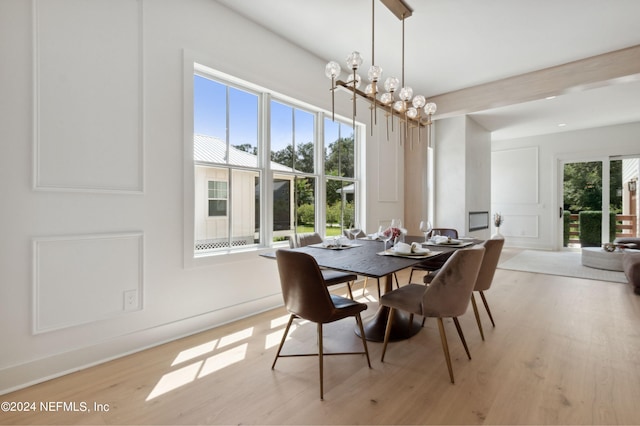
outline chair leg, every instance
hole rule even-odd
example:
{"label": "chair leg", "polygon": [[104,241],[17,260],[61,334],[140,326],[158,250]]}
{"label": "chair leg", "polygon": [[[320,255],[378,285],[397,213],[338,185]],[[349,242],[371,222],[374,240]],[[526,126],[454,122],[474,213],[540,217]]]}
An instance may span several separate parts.
{"label": "chair leg", "polygon": [[472,292],[471,296],[471,300],[474,313],[479,330],[483,341],[485,340],[482,326],[475,298],[473,292]]}
{"label": "chair leg", "polygon": [[464,347],[467,354],[469,360],[471,360],[471,356],[465,339],[461,328],[457,316],[453,318],[457,330]]}
{"label": "chair leg", "polygon": [[281,350],[286,340],[289,331],[291,326],[294,319],[294,315],[290,315],[290,317],[286,327],[275,357],[274,361],[273,361],[271,369],[274,369],[278,358],[281,352]]}
{"label": "chair leg", "polygon": [[[377,287],[378,299],[382,298],[381,297],[381,291],[380,286],[379,279],[377,279]],[[368,277],[365,277],[365,281],[363,287],[362,293],[363,297],[365,295],[365,291],[368,281]]]}
{"label": "chair leg", "polygon": [[318,346],[319,370],[320,382],[320,399],[323,400],[323,326],[322,322],[317,324]]}
{"label": "chair leg", "polygon": [[444,326],[442,318],[438,317],[438,324],[441,338],[442,346],[448,368],[450,378],[452,385],[454,382],[454,378],[451,361]]}
{"label": "chair leg", "polygon": [[494,321],[490,310],[484,294],[483,291],[479,291],[485,307],[492,323],[493,327],[495,327],[495,323]]}
{"label": "chair leg", "polygon": [[360,332],[360,334],[363,344],[364,350],[366,355],[367,361],[369,368],[373,368],[371,366],[369,355],[368,348],[366,341],[366,337],[364,332],[363,323],[361,317],[362,316],[358,313],[356,316],[356,320],[358,324]]}
{"label": "chair leg", "polygon": [[400,288],[399,281],[396,273],[393,274],[393,275],[395,279],[396,283],[396,287],[399,288]]}
{"label": "chair leg", "polygon": [[389,308],[389,312],[385,333],[384,341],[381,358],[381,362],[384,362],[384,358],[386,351],[389,339],[392,326],[392,322],[394,310],[394,308]]}
{"label": "chair leg", "polygon": [[348,293],[351,300],[354,300],[354,297],[353,297],[351,285],[352,285],[353,281],[349,282],[347,282]]}

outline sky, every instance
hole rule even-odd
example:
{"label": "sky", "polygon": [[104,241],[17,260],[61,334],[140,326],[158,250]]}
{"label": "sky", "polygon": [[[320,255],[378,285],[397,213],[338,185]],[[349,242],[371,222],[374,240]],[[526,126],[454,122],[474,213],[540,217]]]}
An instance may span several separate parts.
{"label": "sky", "polygon": [[[203,77],[195,75],[194,80],[194,132],[226,140],[226,92],[226,86]],[[271,101],[271,151],[279,151],[292,143],[293,128],[295,128],[295,140],[296,144],[313,141],[314,129],[314,114],[276,101]],[[229,138],[232,145],[250,144],[257,147],[258,111],[258,95],[230,87],[229,93]],[[352,131],[351,126],[343,124],[334,123],[327,119],[325,125],[325,137],[327,141],[334,141],[338,138],[339,130],[342,137],[351,135]]]}

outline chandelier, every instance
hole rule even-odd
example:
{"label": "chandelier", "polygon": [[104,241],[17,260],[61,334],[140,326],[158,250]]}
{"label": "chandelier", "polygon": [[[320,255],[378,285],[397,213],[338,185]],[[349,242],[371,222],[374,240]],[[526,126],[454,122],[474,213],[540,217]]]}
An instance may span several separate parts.
{"label": "chandelier", "polygon": [[395,77],[388,77],[384,82],[384,92],[379,91],[378,84],[381,80],[383,69],[375,63],[375,0],[372,0],[372,64],[368,71],[367,77],[369,82],[364,91],[359,90],[362,79],[357,71],[363,62],[363,58],[358,51],[353,51],[346,59],[349,74],[346,82],[339,79],[342,69],[336,61],[330,61],[325,68],[325,75],[331,79],[332,109],[332,119],[335,120],[335,89],[343,89],[351,93],[353,102],[352,113],[353,125],[355,129],[356,105],[356,99],[360,98],[369,102],[372,122],[371,130],[373,135],[373,125],[377,125],[377,113],[378,109],[382,110],[387,120],[387,139],[389,139],[389,117],[391,120],[391,128],[393,132],[395,119],[399,124],[400,145],[408,140],[413,143],[412,135],[414,129],[418,129],[418,139],[420,143],[422,130],[426,128],[428,145],[430,145],[431,116],[436,112],[436,104],[432,102],[427,102],[425,97],[421,95],[413,96],[413,89],[405,85],[404,72],[405,19],[411,16],[413,11],[403,0],[380,0],[402,23],[402,73],[401,80]]}

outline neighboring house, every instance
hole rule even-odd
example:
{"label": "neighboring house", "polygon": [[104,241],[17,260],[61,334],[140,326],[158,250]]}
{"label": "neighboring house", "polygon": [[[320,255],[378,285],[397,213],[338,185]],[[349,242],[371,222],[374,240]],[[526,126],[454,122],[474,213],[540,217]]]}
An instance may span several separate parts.
{"label": "neighboring house", "polygon": [[[254,244],[259,238],[259,173],[252,170],[232,169],[233,196],[229,205],[229,170],[224,164],[253,168],[258,166],[258,156],[230,146],[227,159],[227,143],[219,138],[198,134],[194,134],[195,188],[195,250],[208,250],[229,247],[229,229],[232,236],[230,244],[235,247]],[[274,202],[276,206],[274,213],[274,236],[282,236],[290,234],[293,230],[294,218],[293,182],[294,176],[279,174],[274,177]],[[291,168],[272,161],[271,168],[274,172],[283,171],[292,172]],[[232,220],[229,224],[230,216],[241,220]]]}

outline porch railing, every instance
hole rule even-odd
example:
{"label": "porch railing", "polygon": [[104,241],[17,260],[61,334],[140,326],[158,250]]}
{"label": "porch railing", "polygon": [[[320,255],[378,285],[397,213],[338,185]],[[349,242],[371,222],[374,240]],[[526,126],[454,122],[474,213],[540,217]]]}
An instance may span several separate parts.
{"label": "porch railing", "polygon": [[[616,221],[616,238],[623,237],[637,237],[637,217],[633,215],[616,215],[615,219]],[[577,214],[570,214],[569,219],[569,244],[580,244],[579,215]]]}

